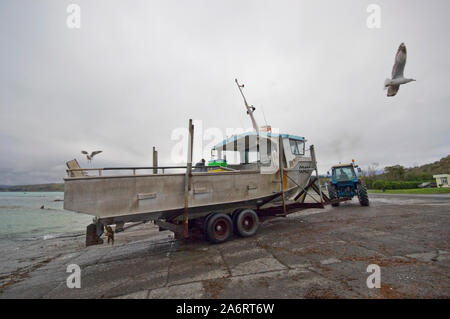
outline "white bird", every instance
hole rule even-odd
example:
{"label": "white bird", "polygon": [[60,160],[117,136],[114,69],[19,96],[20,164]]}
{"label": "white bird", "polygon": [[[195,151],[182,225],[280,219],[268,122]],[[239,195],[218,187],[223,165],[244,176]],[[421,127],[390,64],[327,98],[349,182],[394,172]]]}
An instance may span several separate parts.
{"label": "white bird", "polygon": [[401,84],[405,84],[417,80],[413,79],[404,78],[403,74],[405,65],[406,64],[407,54],[405,43],[401,43],[396,54],[395,61],[392,71],[392,79],[386,79],[383,87],[388,89],[387,95],[388,97],[395,96],[397,93]]}
{"label": "white bird", "polygon": [[90,164],[94,156],[102,152],[101,150],[98,151],[94,151],[90,154],[86,151],[81,151],[81,153],[86,155],[88,161]]}

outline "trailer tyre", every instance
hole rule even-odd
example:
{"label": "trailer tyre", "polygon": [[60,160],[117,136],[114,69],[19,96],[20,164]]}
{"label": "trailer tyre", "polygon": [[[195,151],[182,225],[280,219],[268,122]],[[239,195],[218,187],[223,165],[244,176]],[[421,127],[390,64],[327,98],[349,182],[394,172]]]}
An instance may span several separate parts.
{"label": "trailer tyre", "polygon": [[236,221],[237,217],[239,214],[243,209],[241,208],[234,210],[232,214],[231,213],[231,218],[233,222],[234,229],[236,232]]}
{"label": "trailer tyre", "polygon": [[369,206],[369,200],[366,186],[365,185],[362,181],[357,187],[358,194],[358,198],[361,206]]}
{"label": "trailer tyre", "polygon": [[207,237],[207,227],[210,217],[211,217],[215,214],[217,213],[211,213],[209,214],[204,218],[202,226],[202,230],[203,234]]}
{"label": "trailer tyre", "polygon": [[[330,200],[331,199],[336,199],[338,198],[336,189],[334,185],[327,184],[327,188]],[[340,203],[339,202],[337,203],[333,203],[332,206],[335,207],[339,206]]]}
{"label": "trailer tyre", "polygon": [[222,243],[228,240],[232,236],[233,230],[233,223],[231,219],[227,214],[220,213],[216,213],[209,217],[206,221],[206,236],[208,240],[212,243]]}
{"label": "trailer tyre", "polygon": [[244,209],[235,215],[234,225],[235,233],[242,237],[249,237],[254,235],[257,231],[259,227],[259,220],[258,216],[254,210],[250,209]]}

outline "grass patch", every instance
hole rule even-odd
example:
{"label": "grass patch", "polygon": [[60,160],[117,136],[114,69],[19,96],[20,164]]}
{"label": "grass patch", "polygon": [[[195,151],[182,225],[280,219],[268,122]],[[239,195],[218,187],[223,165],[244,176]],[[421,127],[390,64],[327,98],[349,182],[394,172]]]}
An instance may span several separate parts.
{"label": "grass patch", "polygon": [[450,193],[450,187],[444,187],[440,188],[426,188],[406,189],[399,189],[387,190],[384,192],[381,190],[368,190],[369,193],[377,193],[398,194],[445,194]]}

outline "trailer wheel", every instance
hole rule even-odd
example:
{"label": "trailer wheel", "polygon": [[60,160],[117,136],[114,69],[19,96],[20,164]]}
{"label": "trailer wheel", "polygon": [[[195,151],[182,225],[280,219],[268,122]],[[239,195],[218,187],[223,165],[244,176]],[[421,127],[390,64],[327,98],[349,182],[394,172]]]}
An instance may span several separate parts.
{"label": "trailer wheel", "polygon": [[361,206],[369,206],[369,200],[366,186],[365,186],[364,182],[362,182],[357,186],[358,198]]}
{"label": "trailer wheel", "polygon": [[254,210],[250,209],[245,209],[236,214],[234,222],[234,228],[236,234],[242,237],[246,237],[253,236],[257,231],[259,227],[259,220],[258,216]]}
{"label": "trailer wheel", "polygon": [[207,237],[207,227],[209,220],[215,213],[214,212],[209,214],[204,218],[202,226],[202,230],[203,234]]}
{"label": "trailer wheel", "polygon": [[[336,189],[334,185],[327,184],[327,188],[330,200],[331,199],[336,199],[338,198]],[[333,203],[332,206],[335,207],[339,206],[340,203],[339,202],[337,203]]]}
{"label": "trailer wheel", "polygon": [[206,226],[206,236],[208,240],[212,243],[222,243],[228,240],[232,236],[233,230],[233,224],[231,218],[226,214],[220,213],[216,213],[209,217],[206,221],[207,225]]}
{"label": "trailer wheel", "polygon": [[233,224],[233,228],[236,233],[236,221],[237,217],[242,210],[245,210],[241,208],[238,209],[234,210],[232,214],[230,216],[232,220]]}

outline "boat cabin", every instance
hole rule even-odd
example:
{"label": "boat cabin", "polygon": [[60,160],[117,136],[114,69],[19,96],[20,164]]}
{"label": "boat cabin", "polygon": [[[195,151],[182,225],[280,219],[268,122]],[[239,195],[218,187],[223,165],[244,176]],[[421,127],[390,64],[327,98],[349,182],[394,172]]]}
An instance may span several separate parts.
{"label": "boat cabin", "polygon": [[284,156],[283,159],[283,165],[286,169],[292,167],[305,156],[305,148],[306,138],[287,134],[281,134],[266,132],[246,132],[239,135],[235,135],[214,146],[212,150],[212,160],[208,165],[217,165],[217,163],[222,163],[227,167],[236,170],[261,170],[261,173],[272,174],[276,172],[279,168],[279,149],[278,145],[281,137]]}

